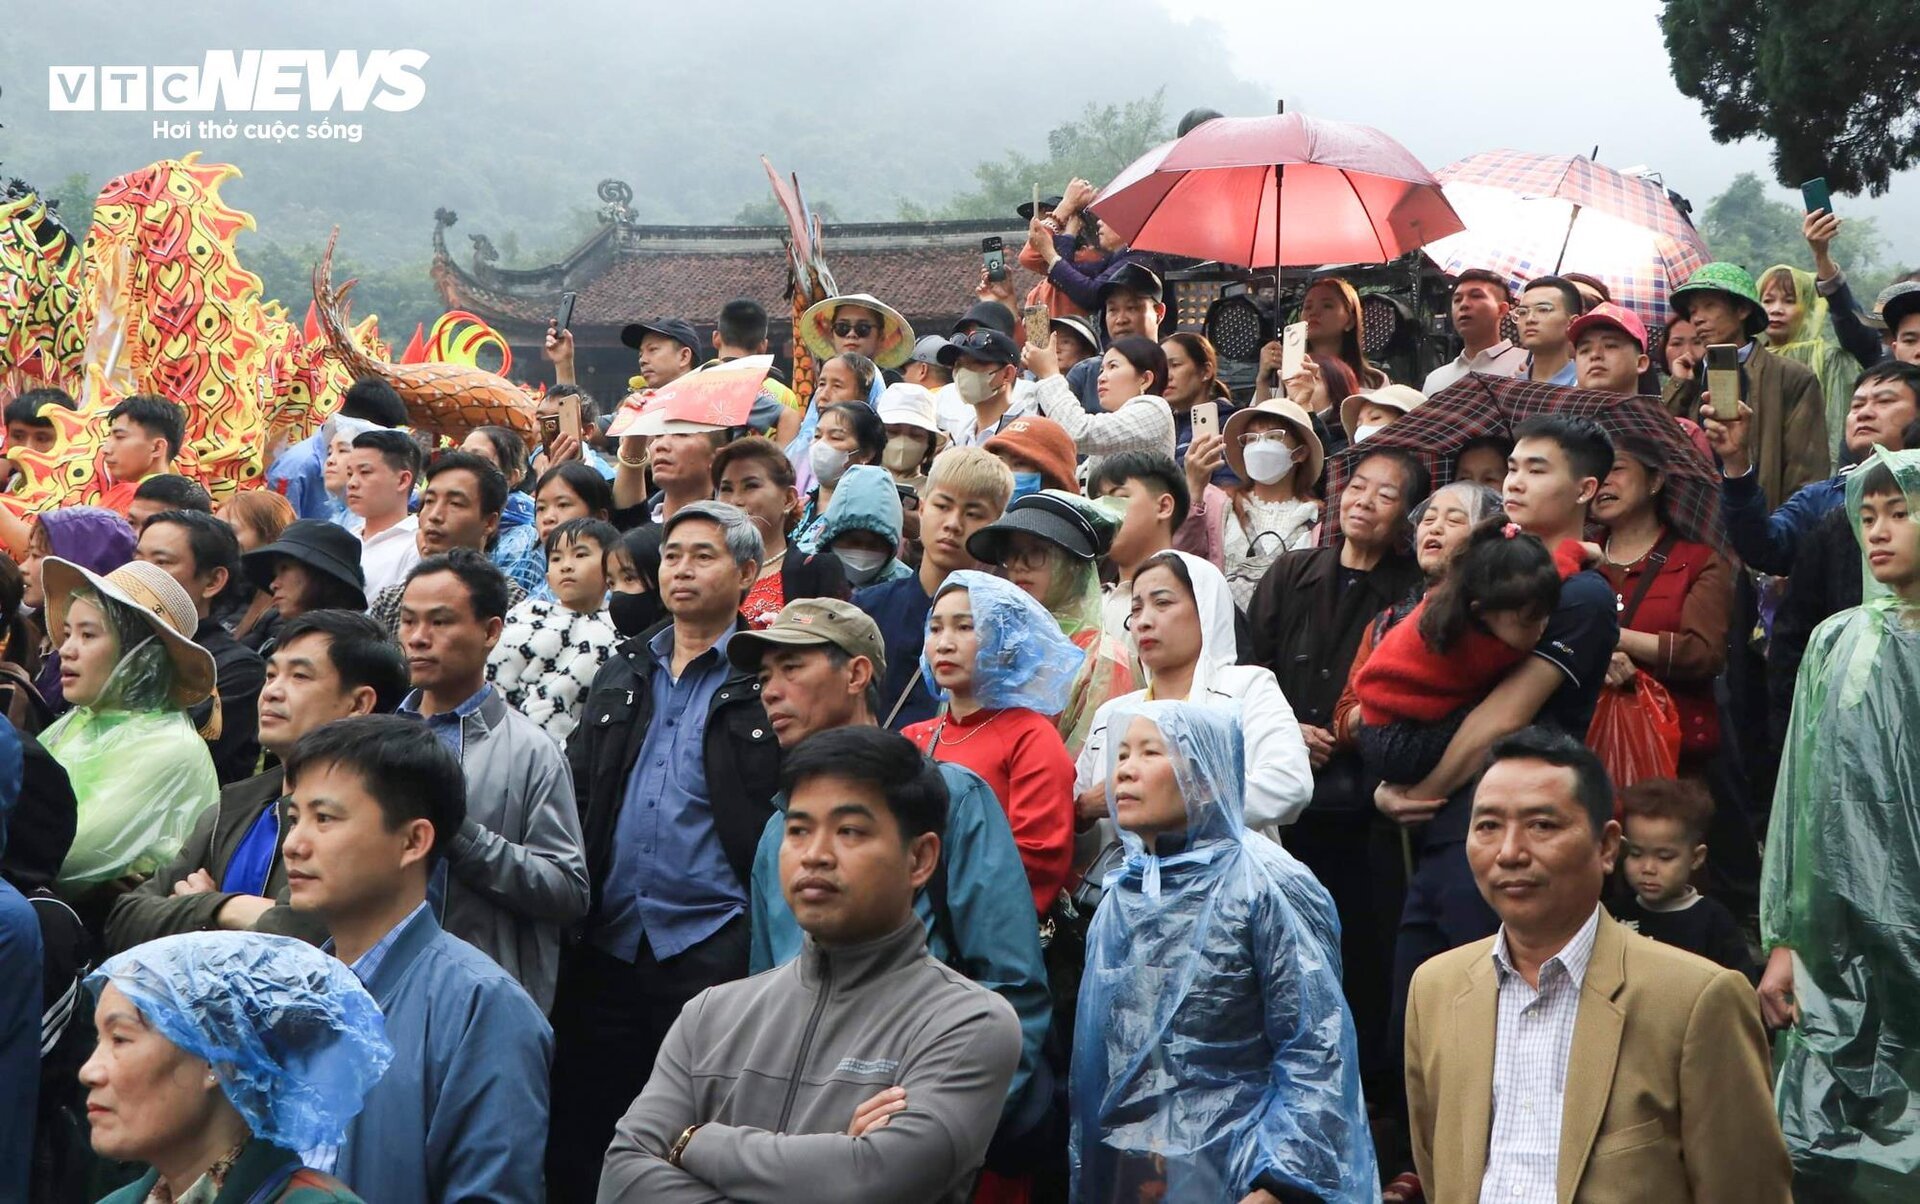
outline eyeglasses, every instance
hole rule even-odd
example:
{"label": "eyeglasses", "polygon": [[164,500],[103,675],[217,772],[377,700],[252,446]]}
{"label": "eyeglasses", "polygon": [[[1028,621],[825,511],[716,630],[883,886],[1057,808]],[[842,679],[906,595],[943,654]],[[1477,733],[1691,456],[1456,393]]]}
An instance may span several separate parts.
{"label": "eyeglasses", "polygon": [[879,328],[873,323],[865,320],[855,321],[840,320],[834,322],[832,329],[835,335],[841,337],[854,337],[865,338],[873,334]]}
{"label": "eyeglasses", "polygon": [[1288,432],[1281,430],[1269,430],[1265,431],[1247,432],[1237,437],[1241,447],[1250,447],[1262,442],[1278,443],[1291,449],[1297,449],[1295,438]]}
{"label": "eyeglasses", "polygon": [[1044,544],[1028,544],[1023,546],[1010,543],[1001,554],[1000,561],[1002,567],[1013,570],[1036,570],[1046,567],[1049,563],[1053,550]]}
{"label": "eyeglasses", "polygon": [[1546,318],[1561,310],[1557,303],[1549,302],[1541,302],[1529,305],[1525,304],[1517,304],[1512,307],[1511,312],[1516,321],[1522,320],[1530,314],[1540,318]]}

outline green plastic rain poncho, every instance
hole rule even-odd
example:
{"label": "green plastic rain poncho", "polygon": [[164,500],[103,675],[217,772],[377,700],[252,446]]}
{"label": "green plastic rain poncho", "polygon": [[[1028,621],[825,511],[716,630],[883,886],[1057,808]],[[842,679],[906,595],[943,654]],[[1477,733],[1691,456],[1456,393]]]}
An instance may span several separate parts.
{"label": "green plastic rain poncho", "polygon": [[1133,832],[1122,832],[1127,860],[1104,880],[1104,896],[1088,931],[1071,1070],[1071,1151],[1074,1199],[1082,1204],[1130,1204],[1144,1200],[1228,1202],[1263,1186],[1280,1196],[1342,1204],[1373,1204],[1381,1195],[1361,1087],[1354,1030],[1341,986],[1339,925],[1329,895],[1305,867],[1277,845],[1248,833],[1243,818],[1244,743],[1233,712],[1199,703],[1127,701],[1115,707],[1106,776],[1109,811],[1118,823],[1114,786],[1118,747],[1136,716],[1158,728],[1185,806],[1188,827],[1147,847]]}
{"label": "green plastic rain poncho", "polygon": [[[1062,632],[1086,654],[1065,708],[1055,722],[1070,757],[1077,758],[1092,728],[1093,717],[1104,702],[1136,689],[1132,649],[1103,630],[1103,597],[1097,560],[1082,560],[1056,548],[1051,555],[1053,570],[1047,596],[1039,600],[1059,623]],[[1109,542],[1119,526],[1110,512],[1075,494],[1044,490],[1080,511]]]}
{"label": "green plastic rain poncho", "polygon": [[1805,365],[1819,378],[1823,393],[1830,454],[1836,465],[1844,460],[1844,428],[1855,382],[1863,367],[1840,346],[1830,324],[1828,299],[1818,293],[1814,273],[1783,264],[1768,269],[1759,280],[1763,292],[1769,279],[1783,272],[1791,278],[1795,295],[1802,307],[1799,320],[1778,345],[1769,341],[1770,351]]}
{"label": "green plastic rain poncho", "polygon": [[[1762,883],[1762,936],[1766,948],[1791,948],[1800,1021],[1780,1038],[1776,1099],[1803,1198],[1904,1201],[1920,1198],[1920,740],[1913,721],[1920,712],[1920,608],[1900,600],[1868,575],[1862,606],[1835,614],[1814,630],[1799,672],[1774,801]],[[1920,452],[1877,453],[1850,476],[1846,505],[1858,524],[1863,482],[1877,463],[1891,468],[1913,513],[1920,514]]]}
{"label": "green plastic rain poncho", "polygon": [[121,656],[100,696],[89,706],[76,707],[44,731],[39,740],[68,773],[78,804],[76,833],[56,883],[70,898],[129,874],[152,874],[178,851],[196,816],[217,801],[219,786],[208,748],[184,710],[172,705],[176,669],[159,639],[132,608],[85,587],[74,591],[73,600],[92,602],[108,615]]}

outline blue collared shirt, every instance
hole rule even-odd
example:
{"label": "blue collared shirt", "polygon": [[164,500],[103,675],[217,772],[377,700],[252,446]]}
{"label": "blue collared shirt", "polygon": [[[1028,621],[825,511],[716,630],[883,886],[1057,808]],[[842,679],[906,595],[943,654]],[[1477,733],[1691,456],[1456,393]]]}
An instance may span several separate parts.
{"label": "blue collared shirt", "polygon": [[[1577,364],[1571,357],[1566,364],[1559,371],[1542,383],[1559,386],[1573,387],[1577,385]],[[1532,356],[1528,357],[1526,369],[1521,375],[1523,379],[1531,379],[1532,363]]]}
{"label": "blue collared shirt", "polygon": [[486,700],[492,688],[491,683],[486,683],[475,693],[451,710],[428,716],[420,713],[422,690],[412,690],[397,707],[397,712],[421,720],[457,760],[463,758],[464,744],[462,732],[464,719],[478,710]]}
{"label": "blue collared shirt", "polygon": [[647,644],[657,667],[651,675],[651,720],[629,779],[616,825],[612,863],[602,895],[601,918],[591,937],[600,950],[628,961],[637,960],[643,940],[661,961],[699,944],[746,910],[746,893],[727,860],[714,825],[704,761],[705,730],[712,699],[729,674],[726,651],[732,632],[687,664],[677,680],[671,672],[675,629],[668,625]]}
{"label": "blue collared shirt", "polygon": [[[399,937],[428,906],[428,902],[424,901],[377,941],[348,967],[364,985],[370,983]],[[302,1161],[309,1168],[328,1174],[332,1172],[337,1162],[339,1145],[324,1145],[301,1152]],[[333,953],[334,943],[330,938],[323,947],[326,952]]]}

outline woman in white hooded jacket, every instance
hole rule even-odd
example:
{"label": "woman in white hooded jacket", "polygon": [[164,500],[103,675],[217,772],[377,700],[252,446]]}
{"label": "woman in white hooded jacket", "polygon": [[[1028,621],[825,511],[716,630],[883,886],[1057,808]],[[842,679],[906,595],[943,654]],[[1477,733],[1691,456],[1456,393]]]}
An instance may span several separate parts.
{"label": "woman in white hooded jacket", "polygon": [[1076,765],[1075,790],[1083,815],[1104,814],[1109,717],[1115,709],[1146,699],[1214,704],[1237,713],[1244,734],[1246,771],[1245,826],[1279,841],[1279,828],[1293,822],[1311,801],[1313,781],[1308,752],[1293,711],[1270,669],[1235,664],[1234,608],[1227,579],[1211,562],[1183,552],[1167,551],[1149,558],[1133,576],[1130,635],[1149,688],[1114,698],[1099,707]]}

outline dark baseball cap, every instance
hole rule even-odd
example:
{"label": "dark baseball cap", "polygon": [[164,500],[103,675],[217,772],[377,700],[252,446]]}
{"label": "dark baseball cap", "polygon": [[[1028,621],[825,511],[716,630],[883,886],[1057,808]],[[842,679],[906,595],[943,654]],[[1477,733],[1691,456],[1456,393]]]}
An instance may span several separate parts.
{"label": "dark baseball cap", "polygon": [[983,327],[954,337],[939,353],[939,364],[951,369],[961,356],[980,361],[1004,365],[1020,363],[1020,348],[1010,336],[994,329]]}
{"label": "dark baseball cap", "polygon": [[1164,282],[1157,273],[1137,262],[1128,262],[1115,271],[1098,289],[1098,303],[1103,306],[1112,290],[1125,289],[1157,301],[1164,298]]}
{"label": "dark baseball cap", "polygon": [[1015,332],[1015,315],[1005,306],[995,301],[976,301],[953,328],[953,334],[957,336],[968,328],[984,327],[997,330],[1012,338]]}
{"label": "dark baseball cap", "polygon": [[[1032,201],[1020,203],[1016,211],[1021,219],[1030,221],[1037,215]],[[1040,201],[1040,209],[1045,210],[1057,209],[1064,198],[1060,195],[1043,196]]]}
{"label": "dark baseball cap", "polygon": [[786,604],[768,628],[738,632],[728,643],[728,660],[738,668],[756,672],[765,653],[774,647],[837,647],[850,656],[864,656],[873,663],[877,677],[885,674],[885,645],[875,621],[852,603],[832,598],[804,598]]}
{"label": "dark baseball cap", "polygon": [[697,359],[704,353],[696,328],[689,322],[678,318],[660,318],[628,324],[621,331],[621,342],[628,347],[638,351],[645,335],[651,333],[668,338],[689,348]]}

